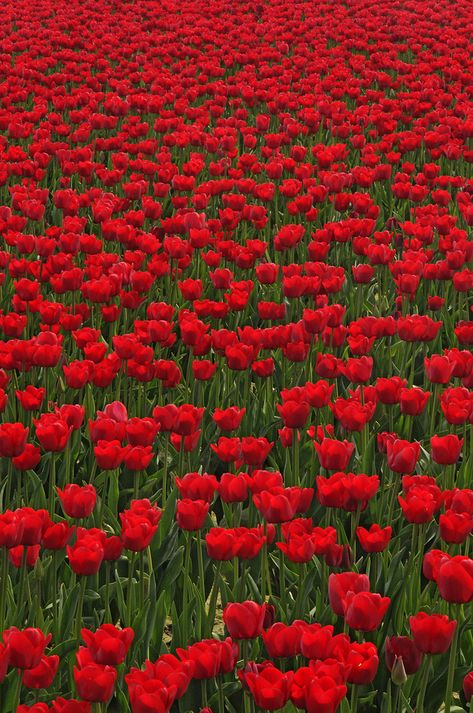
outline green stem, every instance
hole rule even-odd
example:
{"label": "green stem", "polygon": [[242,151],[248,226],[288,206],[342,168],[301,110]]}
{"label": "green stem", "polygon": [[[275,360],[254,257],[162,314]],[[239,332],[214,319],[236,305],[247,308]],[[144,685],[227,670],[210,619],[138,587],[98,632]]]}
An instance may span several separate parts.
{"label": "green stem", "polygon": [[49,484],[49,495],[48,510],[51,517],[54,513],[55,507],[55,498],[56,494],[55,490],[56,480],[56,458],[54,453],[51,453],[51,462]]}
{"label": "green stem", "polygon": [[20,703],[21,690],[22,684],[22,671],[18,669],[15,683],[15,687],[14,694],[12,711],[17,711]]}
{"label": "green stem", "polygon": [[111,565],[107,560],[105,568],[105,576],[106,580],[105,585],[105,623],[111,623],[110,597],[110,571]]}
{"label": "green stem", "polygon": [[[285,581],[284,554],[282,550],[279,550],[279,578],[280,600],[281,610],[282,616],[285,620],[287,616],[286,586]],[[279,535],[282,541],[282,531],[279,525]]]}
{"label": "green stem", "polygon": [[218,678],[218,691],[219,709],[219,713],[225,713],[225,699],[223,687],[224,681],[224,677],[222,676]]}
{"label": "green stem", "polygon": [[420,688],[418,696],[416,702],[416,713],[423,713],[424,709],[424,703],[425,695],[429,678],[431,664],[430,659],[426,658],[424,661],[424,663],[421,674]]}
{"label": "green stem", "polygon": [[215,617],[216,607],[218,596],[220,581],[222,563],[221,561],[217,561],[214,578],[213,586],[212,591],[210,596],[209,609],[207,621],[207,625],[205,634],[208,638],[211,635],[213,628]]}
{"label": "green stem", "polygon": [[168,458],[169,438],[166,437],[165,441],[163,458],[164,460],[164,464],[162,486],[162,507],[164,508],[166,503],[167,497],[167,487],[168,465]]}
{"label": "green stem", "polygon": [[80,634],[82,626],[83,608],[85,595],[85,591],[87,580],[86,576],[81,576],[80,587],[78,603],[76,615],[76,639],[78,643],[80,639]]}
{"label": "green stem", "polygon": [[5,625],[6,605],[7,597],[7,589],[8,583],[7,579],[8,575],[8,553],[6,547],[1,547],[0,550],[0,632],[3,632]]}
{"label": "green stem", "polygon": [[144,605],[145,593],[145,582],[144,573],[145,569],[144,556],[144,551],[140,551],[139,556],[140,578],[140,609],[141,611]]}
{"label": "green stem", "polygon": [[137,553],[133,552],[129,561],[129,567],[127,589],[127,607],[128,625],[131,625],[132,619],[133,589],[132,585],[133,581],[133,576],[135,565],[136,554]]}
{"label": "green stem", "polygon": [[20,578],[18,595],[17,604],[17,613],[19,610],[20,614],[23,610],[23,605],[25,597],[25,593],[27,573],[27,546],[23,546],[22,559],[20,573]]}
{"label": "green stem", "polygon": [[200,590],[202,601],[203,610],[202,615],[202,628],[204,625],[205,609],[206,599],[205,588],[205,584],[204,565],[203,560],[202,543],[201,532],[199,529],[197,532],[197,557],[198,561],[199,583]]}
{"label": "green stem", "polygon": [[207,707],[208,703],[207,690],[207,683],[205,679],[202,679],[201,682],[202,705],[204,708]]}
{"label": "green stem", "polygon": [[293,428],[292,433],[292,481],[291,485],[299,485],[301,480],[299,474],[299,449],[298,430]]}
{"label": "green stem", "polygon": [[[455,669],[456,663],[459,638],[460,623],[458,620],[450,650],[450,655],[449,659],[447,681],[445,697],[445,713],[450,713],[453,691]],[[454,608],[451,605],[451,618],[456,619]]]}
{"label": "green stem", "polygon": [[359,686],[357,685],[352,684],[350,702],[350,713],[356,713],[358,706],[358,704]]}

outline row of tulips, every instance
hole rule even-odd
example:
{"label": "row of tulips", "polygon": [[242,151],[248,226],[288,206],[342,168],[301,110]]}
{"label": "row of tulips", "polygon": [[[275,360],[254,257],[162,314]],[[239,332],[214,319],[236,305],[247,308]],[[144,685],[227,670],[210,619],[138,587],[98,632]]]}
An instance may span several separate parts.
{"label": "row of tulips", "polygon": [[471,2],[329,0],[194,1],[150,0],[5,0],[0,37],[0,713],[296,713],[459,713],[473,710],[473,560],[469,554],[473,527],[473,237],[473,66]]}

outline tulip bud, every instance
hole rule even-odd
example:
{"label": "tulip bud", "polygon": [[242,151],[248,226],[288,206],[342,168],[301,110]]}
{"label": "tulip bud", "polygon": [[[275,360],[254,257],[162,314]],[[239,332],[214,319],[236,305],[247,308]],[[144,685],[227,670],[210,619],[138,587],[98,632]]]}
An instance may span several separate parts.
{"label": "tulip bud", "polygon": [[340,566],[345,569],[350,570],[353,564],[353,551],[349,544],[343,546],[342,557]]}
{"label": "tulip bud", "polygon": [[272,605],[267,604],[265,610],[265,612],[263,624],[263,629],[267,629],[272,626],[275,620],[275,607]]}
{"label": "tulip bud", "polygon": [[401,686],[407,681],[407,676],[404,665],[402,657],[396,656],[393,667],[391,673],[391,679],[396,685]]}

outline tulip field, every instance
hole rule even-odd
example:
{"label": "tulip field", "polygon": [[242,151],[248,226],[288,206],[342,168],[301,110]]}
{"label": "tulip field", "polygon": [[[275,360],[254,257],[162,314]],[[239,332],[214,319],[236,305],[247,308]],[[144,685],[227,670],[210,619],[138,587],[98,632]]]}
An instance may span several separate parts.
{"label": "tulip field", "polygon": [[469,0],[46,0],[4,0],[0,37],[0,713],[466,713],[473,710],[473,226],[473,4]]}

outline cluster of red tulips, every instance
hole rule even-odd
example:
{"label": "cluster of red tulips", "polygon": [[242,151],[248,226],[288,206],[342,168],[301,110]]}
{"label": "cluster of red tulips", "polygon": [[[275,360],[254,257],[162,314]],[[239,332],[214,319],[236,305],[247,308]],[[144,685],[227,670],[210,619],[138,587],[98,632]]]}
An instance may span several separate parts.
{"label": "cluster of red tulips", "polygon": [[0,33],[0,713],[297,713],[457,713],[473,710],[473,479],[473,14],[470,0],[291,0],[211,0],[207,2],[157,0],[5,0]]}

